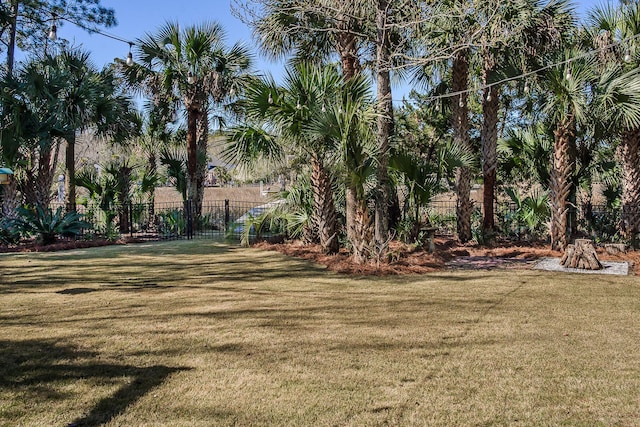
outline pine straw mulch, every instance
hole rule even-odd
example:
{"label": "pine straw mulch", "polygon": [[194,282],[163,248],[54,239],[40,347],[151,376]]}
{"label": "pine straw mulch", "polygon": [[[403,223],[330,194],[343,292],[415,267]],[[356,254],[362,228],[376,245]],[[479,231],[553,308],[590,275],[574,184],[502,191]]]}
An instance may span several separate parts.
{"label": "pine straw mulch", "polygon": [[[551,257],[561,257],[562,253],[558,251],[552,251],[549,246],[541,243],[501,242],[494,247],[480,246],[476,244],[461,244],[453,239],[437,238],[435,242],[436,249],[434,253],[429,253],[423,249],[397,242],[391,242],[387,256],[380,263],[354,264],[347,249],[342,249],[338,254],[328,255],[322,253],[319,245],[304,244],[298,241],[279,243],[258,242],[252,246],[266,250],[273,250],[290,256],[313,261],[327,267],[328,270],[344,274],[357,275],[374,275],[378,276],[391,275],[421,274],[452,269],[529,269],[542,258]],[[50,252],[104,246],[118,244],[133,244],[148,240],[126,239],[115,241],[103,239],[60,241],[50,245],[39,245],[32,241],[15,246],[0,246],[0,252]],[[640,275],[640,251],[630,251],[614,255],[608,254],[602,248],[598,248],[598,257],[602,261],[628,262],[630,274]]]}
{"label": "pine straw mulch", "polygon": [[[563,256],[561,252],[551,250],[548,245],[504,242],[494,247],[480,246],[476,244],[461,244],[455,240],[439,238],[435,242],[436,249],[433,253],[398,242],[391,242],[388,254],[383,261],[364,264],[360,265],[353,263],[347,250],[343,249],[338,254],[328,255],[322,253],[319,245],[311,245],[298,242],[273,243],[263,242],[257,243],[253,246],[267,250],[274,250],[286,255],[313,261],[327,267],[328,270],[344,274],[384,276],[383,275],[421,274],[452,269],[529,269],[542,258]],[[630,262],[630,274],[640,274],[640,251],[631,251],[615,255],[608,254],[602,249],[598,249],[599,260]]]}

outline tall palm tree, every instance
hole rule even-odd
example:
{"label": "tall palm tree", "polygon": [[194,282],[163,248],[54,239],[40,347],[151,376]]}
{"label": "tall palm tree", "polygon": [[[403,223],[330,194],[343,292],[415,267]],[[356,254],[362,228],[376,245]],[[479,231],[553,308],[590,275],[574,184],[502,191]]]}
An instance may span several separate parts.
{"label": "tall palm tree", "polygon": [[247,49],[238,43],[227,49],[224,43],[225,33],[218,23],[206,23],[181,29],[177,23],[168,22],[154,34],[146,34],[143,38],[136,41],[136,64],[123,70],[129,84],[152,96],[154,101],[176,105],[180,103],[186,114],[187,132],[186,143],[187,147],[188,191],[189,198],[193,201],[195,215],[201,214],[206,169],[207,145],[209,130],[209,112],[211,103],[219,104],[228,97],[231,88],[243,79],[244,73],[250,68],[251,62]]}
{"label": "tall palm tree", "polygon": [[[279,87],[270,79],[259,80],[247,88],[245,98],[240,104],[249,124],[236,129],[232,133],[233,144],[227,148],[226,152],[231,158],[245,163],[254,160],[259,151],[268,156],[280,156],[286,147],[305,152],[309,157],[311,165],[311,184],[314,201],[312,221],[316,235],[324,252],[333,253],[338,252],[337,218],[332,187],[333,179],[326,164],[329,155],[333,148],[333,143],[325,134],[310,134],[307,130],[310,124],[317,116],[326,114],[327,106],[334,103],[341,85],[342,79],[336,67],[327,66],[320,68],[307,64],[300,64],[286,73],[283,86]],[[272,132],[267,133],[265,128]]]}
{"label": "tall palm tree", "polygon": [[622,214],[620,226],[622,235],[636,244],[635,238],[640,231],[640,135],[638,85],[638,70],[640,46],[637,38],[640,34],[640,4],[636,1],[622,4],[616,8],[610,6],[600,7],[591,12],[589,19],[590,26],[588,31],[594,44],[602,49],[599,56],[601,76],[597,89],[596,105],[603,121],[610,124],[609,129],[613,134],[618,135],[620,140],[617,152],[619,161],[622,167]]}
{"label": "tall palm tree", "polygon": [[[580,57],[579,52],[573,49],[568,49],[563,52],[564,66],[553,67],[545,71],[539,82],[549,94],[543,106],[543,111],[547,116],[553,129],[554,137],[552,168],[550,176],[551,204],[551,222],[550,231],[552,249],[563,250],[567,247],[568,215],[568,198],[572,190],[575,165],[576,139],[578,126],[588,120],[588,97],[587,86],[594,80],[594,65],[591,58]],[[571,59],[577,57],[581,59]]]}
{"label": "tall palm tree", "polygon": [[476,13],[481,16],[478,21],[485,24],[480,39],[480,48],[476,51],[481,69],[480,79],[485,87],[481,100],[482,112],[481,140],[483,183],[483,232],[492,235],[495,227],[494,211],[495,193],[498,160],[497,149],[501,86],[495,82],[513,72],[514,68],[521,72],[539,68],[549,53],[558,47],[572,25],[569,6],[565,1],[551,1],[545,4],[538,0],[519,2],[480,2]]}
{"label": "tall palm tree", "polygon": [[139,118],[135,112],[132,99],[119,91],[119,83],[111,69],[98,71],[92,63],[88,52],[77,50],[63,50],[59,55],[44,55],[48,69],[55,69],[65,81],[64,89],[56,101],[56,117],[62,137],[66,140],[65,166],[68,185],[67,200],[68,209],[75,210],[75,149],[77,133],[92,129],[98,134],[122,141],[137,134],[139,129]]}
{"label": "tall palm tree", "polygon": [[348,238],[351,244],[354,263],[364,263],[373,253],[372,219],[369,214],[367,191],[368,184],[375,174],[376,170],[377,149],[374,131],[376,116],[375,106],[370,91],[370,82],[361,76],[356,76],[342,85],[337,102],[331,106],[327,114],[317,116],[308,130],[313,134],[329,138],[337,148],[336,153],[344,170],[343,179],[346,189]]}

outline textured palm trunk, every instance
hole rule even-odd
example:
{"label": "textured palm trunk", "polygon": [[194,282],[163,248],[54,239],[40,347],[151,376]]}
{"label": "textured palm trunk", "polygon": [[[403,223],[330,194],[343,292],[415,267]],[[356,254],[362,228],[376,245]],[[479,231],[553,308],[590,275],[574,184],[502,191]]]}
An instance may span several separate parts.
{"label": "textured palm trunk", "polygon": [[624,132],[618,152],[622,168],[622,214],[620,228],[623,235],[626,239],[630,240],[633,246],[637,246],[636,236],[640,230],[640,129],[633,130]]}
{"label": "textured palm trunk", "polygon": [[204,197],[204,190],[207,173],[208,159],[208,144],[209,128],[208,115],[205,107],[202,113],[199,115],[197,124],[196,165],[196,197],[193,199],[194,203],[194,214],[197,219],[201,216]]}
{"label": "textured palm trunk", "polygon": [[187,141],[187,167],[188,183],[187,196],[192,202],[196,200],[197,196],[197,122],[198,110],[194,108],[187,108],[187,133],[186,137]]}
{"label": "textured palm trunk", "polygon": [[351,217],[352,221],[348,222],[348,227],[352,227],[351,232],[347,234],[353,237],[349,240],[352,246],[352,254],[354,263],[359,264],[363,264],[368,260],[371,252],[370,242],[372,241],[372,233],[371,222],[366,201],[359,197],[357,189],[350,186],[346,190],[347,217]]}
{"label": "textured palm trunk", "polygon": [[359,58],[357,54],[357,39],[355,35],[347,31],[336,33],[337,50],[339,54],[342,68],[343,78],[346,82],[361,72],[361,68]]}
{"label": "textured palm trunk", "polygon": [[69,134],[65,137],[66,143],[65,162],[67,190],[67,211],[76,211],[76,196],[75,173],[75,153],[76,137],[75,132]]}
{"label": "textured palm trunk", "polygon": [[[467,101],[468,77],[469,68],[467,51],[460,51],[455,56],[453,62],[452,88],[454,92],[461,92],[461,94],[451,98],[452,104],[452,122],[454,141],[462,147],[470,150],[468,108]],[[462,167],[457,170],[456,177],[457,207],[457,227],[458,237],[461,242],[466,242],[471,240],[471,222],[472,204],[470,198],[470,170],[466,167]]]}
{"label": "textured palm trunk", "polygon": [[575,138],[575,122],[571,116],[559,122],[554,133],[554,146],[552,163],[552,168],[550,178],[551,202],[551,223],[550,232],[552,249],[563,251],[567,245],[567,202],[571,189],[571,170],[570,153],[569,153],[571,141]]}
{"label": "textured palm trunk", "polygon": [[[339,55],[342,68],[343,80],[347,81],[360,73],[361,69],[359,58],[357,54],[357,37],[348,31],[342,31],[335,34],[337,47],[336,48]],[[358,237],[353,235],[354,231],[357,228],[355,224],[355,217],[354,198],[351,208],[349,198],[349,190],[347,190],[346,211],[346,219],[347,241],[352,242]],[[355,197],[355,193],[352,195]]]}
{"label": "textured palm trunk", "polygon": [[321,159],[316,155],[311,156],[312,172],[312,187],[314,199],[313,222],[318,235],[321,247],[324,253],[337,253],[339,249],[339,244],[337,234],[337,215],[334,203],[331,178],[324,166]]}
{"label": "textured palm trunk", "polygon": [[495,231],[495,215],[494,210],[496,179],[497,165],[497,146],[498,128],[499,92],[497,86],[493,86],[485,89],[483,96],[483,121],[481,137],[482,149],[482,157],[483,179],[484,186],[483,191],[483,205],[484,209],[483,224],[483,233],[490,235]]}
{"label": "textured palm trunk", "polygon": [[18,189],[18,182],[15,176],[14,176],[7,185],[3,185],[0,193],[2,197],[1,212],[1,217],[14,218],[15,216],[15,211],[21,203],[20,196]]}

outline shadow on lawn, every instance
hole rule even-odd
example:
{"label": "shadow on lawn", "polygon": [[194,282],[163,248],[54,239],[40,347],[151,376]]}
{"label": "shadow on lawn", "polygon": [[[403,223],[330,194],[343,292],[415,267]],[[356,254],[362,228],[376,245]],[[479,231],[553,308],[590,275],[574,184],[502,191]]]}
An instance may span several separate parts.
{"label": "shadow on lawn", "polygon": [[[68,422],[68,426],[97,426],[108,422],[153,389],[162,384],[172,373],[189,369],[164,366],[139,367],[127,365],[94,363],[97,353],[80,350],[74,347],[62,345],[49,341],[30,340],[32,341],[0,341],[0,393],[14,394],[19,401],[9,407],[21,406],[21,402],[35,401],[45,405],[47,401],[59,401],[65,399],[75,400],[73,393],[67,391],[74,382],[81,381],[93,383],[97,385],[122,382],[124,378],[130,379],[110,396],[106,396],[81,416]],[[7,412],[9,419],[13,415]]]}

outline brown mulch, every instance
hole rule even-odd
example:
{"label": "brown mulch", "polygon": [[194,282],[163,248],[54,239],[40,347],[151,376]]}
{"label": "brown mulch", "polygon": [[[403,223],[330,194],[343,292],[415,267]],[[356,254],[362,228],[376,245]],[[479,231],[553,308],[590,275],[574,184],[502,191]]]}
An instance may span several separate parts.
{"label": "brown mulch", "polygon": [[[374,275],[378,276],[389,275],[420,274],[441,271],[448,269],[490,269],[499,268],[524,269],[529,268],[541,258],[552,257],[561,257],[561,252],[551,250],[548,245],[501,242],[497,247],[485,247],[473,244],[464,245],[452,239],[436,239],[436,249],[433,254],[398,242],[391,243],[388,257],[380,263],[373,262],[361,265],[353,263],[347,250],[342,250],[337,254],[331,255],[323,254],[319,245],[309,245],[298,242],[290,242],[273,244],[265,242],[256,243],[255,247],[277,251],[286,255],[313,261],[325,266],[331,271],[346,274]],[[606,254],[603,250],[598,250],[598,256],[602,260],[632,263],[629,270],[640,275],[640,251],[631,251],[615,255]]]}
{"label": "brown mulch", "polygon": [[[328,270],[344,274],[381,276],[391,275],[421,274],[452,269],[528,269],[541,258],[550,257],[561,257],[562,253],[549,249],[548,245],[503,242],[497,247],[485,247],[472,244],[461,244],[455,240],[440,238],[435,241],[436,249],[433,253],[398,242],[392,242],[387,256],[380,263],[372,262],[360,265],[353,263],[348,251],[344,248],[337,254],[328,255],[323,253],[319,245],[303,244],[297,241],[281,243],[258,242],[253,247],[277,251],[286,255],[312,261],[326,266]],[[38,245],[34,242],[25,242],[16,246],[0,246],[0,252],[51,252],[120,244],[137,243],[137,239],[126,239],[115,241],[104,239],[94,240],[62,241],[49,245]],[[608,254],[600,247],[597,254],[600,260],[630,263],[630,274],[640,275],[640,251],[630,251],[614,255]]]}

